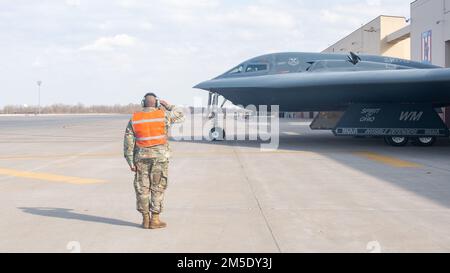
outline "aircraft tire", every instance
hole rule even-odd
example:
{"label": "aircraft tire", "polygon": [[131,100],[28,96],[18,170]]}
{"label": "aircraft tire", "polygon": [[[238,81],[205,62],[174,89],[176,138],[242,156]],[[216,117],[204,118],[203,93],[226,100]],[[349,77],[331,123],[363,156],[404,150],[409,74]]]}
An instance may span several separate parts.
{"label": "aircraft tire", "polygon": [[436,143],[437,139],[436,137],[418,137],[420,138],[415,138],[413,141],[414,144],[418,146],[425,147],[430,147],[432,146]]}
{"label": "aircraft tire", "polygon": [[385,137],[385,142],[389,145],[396,147],[403,147],[407,145],[409,141],[409,138],[407,137],[399,137],[387,136],[389,137]]}
{"label": "aircraft tire", "polygon": [[209,136],[211,141],[221,141],[225,140],[225,130],[219,127],[215,127],[210,130]]}

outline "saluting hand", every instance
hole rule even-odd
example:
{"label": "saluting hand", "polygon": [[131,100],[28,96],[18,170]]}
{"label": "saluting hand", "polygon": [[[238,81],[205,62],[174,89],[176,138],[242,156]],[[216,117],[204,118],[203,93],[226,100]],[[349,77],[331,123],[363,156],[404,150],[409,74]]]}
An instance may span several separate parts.
{"label": "saluting hand", "polygon": [[168,108],[170,105],[167,101],[163,100],[160,100],[160,103],[163,107]]}

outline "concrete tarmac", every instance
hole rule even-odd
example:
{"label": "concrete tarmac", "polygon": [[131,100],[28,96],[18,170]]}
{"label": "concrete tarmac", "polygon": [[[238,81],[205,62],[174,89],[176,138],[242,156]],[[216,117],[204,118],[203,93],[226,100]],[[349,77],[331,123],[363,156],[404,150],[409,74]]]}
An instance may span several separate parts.
{"label": "concrete tarmac", "polygon": [[133,177],[122,155],[123,135],[129,116],[115,115],[79,116],[0,117],[0,252],[274,252],[450,252],[450,139],[440,140],[435,147],[425,148],[411,146],[400,148],[389,147],[380,139],[335,138],[330,132],[311,131],[305,123],[292,120],[282,120],[280,147],[277,151],[261,151],[259,142],[231,141],[212,143],[205,141],[174,141],[165,210],[161,218],[168,222],[168,228],[161,230],[144,230],[140,228],[141,216],[135,209],[135,195],[133,187]]}

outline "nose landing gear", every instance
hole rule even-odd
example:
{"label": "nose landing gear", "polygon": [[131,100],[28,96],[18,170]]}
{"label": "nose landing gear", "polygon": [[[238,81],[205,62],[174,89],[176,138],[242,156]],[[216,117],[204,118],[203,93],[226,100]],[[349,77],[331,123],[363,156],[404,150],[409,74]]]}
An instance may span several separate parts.
{"label": "nose landing gear", "polygon": [[215,127],[210,130],[209,136],[212,141],[221,141],[225,140],[225,130],[219,127]]}
{"label": "nose landing gear", "polygon": [[[210,93],[209,95],[208,106],[208,119],[213,120],[213,128],[210,130],[209,137],[211,141],[221,141],[225,140],[226,134],[224,129],[220,127],[219,126],[219,121],[218,123],[219,115],[219,108],[222,109],[228,100],[224,99],[223,103],[219,106],[219,97],[220,95],[216,93]],[[224,115],[224,120],[226,117],[226,115]]]}

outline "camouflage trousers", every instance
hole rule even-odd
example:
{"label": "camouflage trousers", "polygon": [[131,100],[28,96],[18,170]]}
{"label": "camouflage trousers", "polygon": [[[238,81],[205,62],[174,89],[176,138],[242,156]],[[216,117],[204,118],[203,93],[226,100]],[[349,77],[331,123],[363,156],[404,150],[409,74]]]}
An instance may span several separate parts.
{"label": "camouflage trousers", "polygon": [[154,158],[150,158],[148,159],[139,159],[135,164],[137,169],[134,183],[137,200],[137,210],[142,213],[160,213],[163,209],[164,193],[167,188],[168,178],[168,166],[169,162],[168,159]]}

